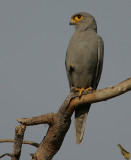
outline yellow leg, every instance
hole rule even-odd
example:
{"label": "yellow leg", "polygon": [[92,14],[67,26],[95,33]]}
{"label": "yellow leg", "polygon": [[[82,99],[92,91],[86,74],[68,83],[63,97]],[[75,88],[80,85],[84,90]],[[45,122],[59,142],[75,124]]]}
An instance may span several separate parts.
{"label": "yellow leg", "polygon": [[82,95],[82,92],[86,89],[82,88],[75,88],[75,91],[79,91],[79,97],[83,96]]}
{"label": "yellow leg", "polygon": [[92,91],[92,87],[87,88],[86,89],[84,88],[75,88],[75,91],[80,91],[79,96],[80,98],[82,95],[83,91]]}

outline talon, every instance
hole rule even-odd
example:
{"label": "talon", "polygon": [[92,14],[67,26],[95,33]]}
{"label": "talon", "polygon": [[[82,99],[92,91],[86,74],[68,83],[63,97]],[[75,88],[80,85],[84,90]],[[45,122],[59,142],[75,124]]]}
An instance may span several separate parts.
{"label": "talon", "polygon": [[75,88],[75,91],[81,91],[79,93],[79,97],[81,97],[83,92],[85,89],[83,88]]}
{"label": "talon", "polygon": [[93,90],[92,87],[88,87],[90,88],[86,88],[85,91],[92,91]]}
{"label": "talon", "polygon": [[92,91],[93,90],[92,87],[87,88],[86,89],[84,88],[75,88],[75,91],[81,91],[79,93],[79,97],[81,97],[84,90],[85,91]]}

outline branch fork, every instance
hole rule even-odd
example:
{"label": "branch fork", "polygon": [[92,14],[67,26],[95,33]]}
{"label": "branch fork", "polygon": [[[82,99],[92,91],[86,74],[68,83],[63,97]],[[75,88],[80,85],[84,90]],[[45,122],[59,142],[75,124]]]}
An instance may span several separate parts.
{"label": "branch fork", "polygon": [[[131,77],[115,86],[112,86],[104,89],[98,90],[93,91],[93,92],[88,91],[90,92],[83,91],[82,95],[80,98],[78,92],[74,92],[73,88],[70,93],[60,108],[57,113],[50,113],[43,115],[35,117],[29,118],[20,118],[16,120],[22,125],[16,127],[15,132],[15,140],[11,140],[9,141],[14,142],[14,145],[13,154],[9,154],[7,153],[1,156],[0,158],[3,158],[1,157],[7,155],[13,158],[11,159],[13,160],[19,160],[21,153],[22,143],[24,143],[27,141],[23,141],[24,135],[25,129],[26,131],[26,126],[29,126],[43,124],[48,124],[49,126],[48,130],[45,136],[40,144],[36,143],[37,151],[33,154],[31,154],[32,158],[32,160],[51,160],[56,153],[57,153],[61,146],[63,142],[65,136],[70,126],[71,122],[71,117],[73,113],[81,104],[94,103],[95,103],[108,100],[115,97],[125,93],[131,90]],[[31,146],[34,143],[32,142]]]}

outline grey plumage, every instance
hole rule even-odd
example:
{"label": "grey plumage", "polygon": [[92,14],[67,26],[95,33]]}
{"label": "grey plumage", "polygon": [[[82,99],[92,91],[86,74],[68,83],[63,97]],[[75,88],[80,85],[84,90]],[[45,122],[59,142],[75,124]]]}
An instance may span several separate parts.
{"label": "grey plumage", "polygon": [[[94,89],[96,89],[99,82],[102,70],[103,62],[104,45],[103,42],[102,38],[97,34],[97,27],[96,22],[93,16],[89,14],[84,12],[80,12],[72,16],[70,24],[75,25],[75,31],[71,39],[67,49],[66,56],[66,60],[65,60],[67,75],[68,79],[70,88],[72,87],[81,88],[85,88],[91,87]],[[81,106],[75,111],[75,133],[76,143],[80,143],[82,140],[85,128],[86,118],[90,108],[91,103],[87,105]]]}

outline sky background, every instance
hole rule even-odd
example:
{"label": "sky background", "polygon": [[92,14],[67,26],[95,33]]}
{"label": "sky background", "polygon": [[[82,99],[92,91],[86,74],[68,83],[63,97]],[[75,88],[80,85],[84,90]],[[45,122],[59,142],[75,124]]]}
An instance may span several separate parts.
{"label": "sky background", "polygon": [[[57,0],[4,0],[0,0],[0,139],[14,138],[14,129],[18,124],[16,120],[17,118],[37,116],[52,112],[56,112],[62,104],[69,92],[68,80],[67,80],[65,68],[65,56],[67,47],[70,39],[74,31],[74,28],[69,26],[70,17],[75,13],[80,11],[84,11],[93,15],[96,19],[98,27],[98,34],[102,36],[105,46],[103,71],[99,85],[99,89],[114,85],[130,77],[131,77],[131,0]],[[83,141],[80,145],[75,144],[74,137],[74,114],[72,118],[72,124],[66,136],[62,146],[58,153],[54,156],[54,160],[65,160],[69,159],[74,160],[83,160],[87,159],[94,160],[124,160],[117,145],[119,143],[131,153],[131,92],[128,93],[107,101],[93,104],[90,110],[87,120],[85,133]],[[37,126],[26,127],[25,140],[31,140],[40,143],[45,135],[49,125],[41,125]],[[23,145],[21,159],[25,160],[30,159],[29,153],[34,153],[37,150],[33,146]],[[0,154],[4,154],[6,152],[12,152],[13,148],[13,144],[5,143],[7,144],[1,143],[0,146]],[[6,157],[2,160],[7,160],[11,158]]]}

